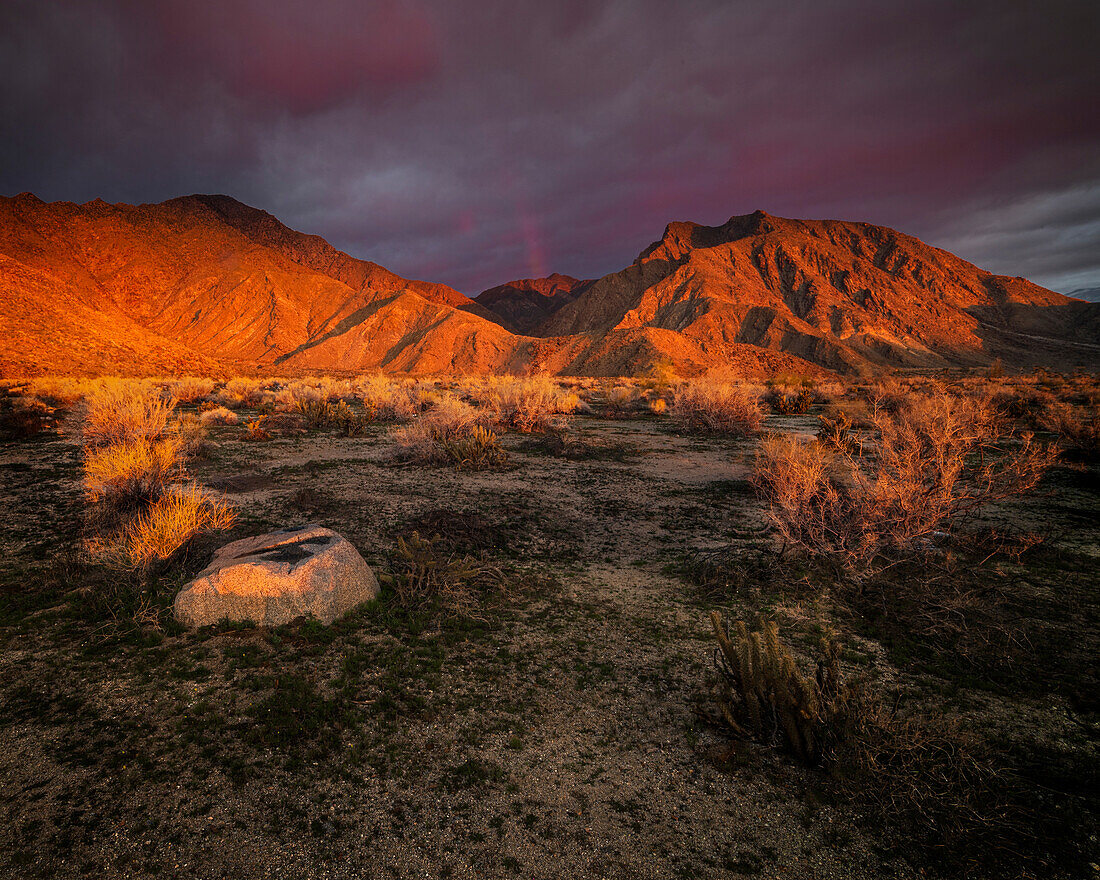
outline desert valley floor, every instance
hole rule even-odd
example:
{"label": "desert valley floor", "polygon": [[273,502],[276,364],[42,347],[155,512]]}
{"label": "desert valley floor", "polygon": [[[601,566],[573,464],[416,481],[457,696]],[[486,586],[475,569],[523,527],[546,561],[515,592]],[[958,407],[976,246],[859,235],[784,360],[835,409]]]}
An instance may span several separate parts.
{"label": "desert valley floor", "polygon": [[[475,613],[458,617],[408,612],[380,599],[326,627],[305,619],[273,630],[229,623],[189,633],[171,622],[162,597],[201,567],[215,542],[198,545],[153,596],[132,596],[124,610],[104,599],[108,577],[81,560],[81,454],[72,436],[48,433],[2,446],[0,469],[0,707],[0,872],[9,877],[740,877],[829,878],[925,876],[938,870],[993,876],[993,855],[942,854],[837,789],[824,771],[801,769],[778,750],[733,740],[711,720],[714,643],[708,613],[778,620],[788,643],[812,651],[825,625],[838,629],[849,665],[927,704],[929,714],[973,721],[1037,793],[1039,807],[1075,830],[1041,845],[1022,871],[1044,873],[1043,847],[1086,851],[1095,844],[1097,563],[1100,552],[1100,473],[1095,466],[1056,466],[1027,504],[1002,505],[983,515],[988,530],[1008,522],[1047,538],[1021,558],[997,556],[963,569],[955,597],[979,588],[999,610],[985,617],[965,603],[917,623],[914,608],[836,595],[816,568],[778,560],[764,538],[763,509],[749,481],[757,441],[682,435],[667,418],[646,413],[628,418],[573,417],[567,443],[519,433],[502,437],[508,461],[492,470],[469,471],[396,462],[388,428],[371,424],[360,438],[316,432],[246,443],[238,426],[216,427],[209,450],[188,469],[238,507],[236,537],[313,521],[348,536],[380,576],[390,569],[398,536],[438,535],[440,552],[476,558],[486,587]],[[814,435],[817,411],[804,415],[768,415],[767,429]],[[898,583],[932,573],[895,573]]]}

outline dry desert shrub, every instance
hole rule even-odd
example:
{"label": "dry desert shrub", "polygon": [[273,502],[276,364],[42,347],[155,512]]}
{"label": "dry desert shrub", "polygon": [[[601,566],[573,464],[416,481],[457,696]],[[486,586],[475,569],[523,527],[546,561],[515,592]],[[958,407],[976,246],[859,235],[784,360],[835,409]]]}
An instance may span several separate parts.
{"label": "dry desert shrub", "polygon": [[215,397],[216,402],[231,408],[255,408],[263,402],[268,383],[262,379],[247,377],[238,377],[228,380],[224,386]]}
{"label": "dry desert shrub", "polygon": [[354,395],[362,404],[368,421],[376,421],[403,423],[411,421],[421,409],[421,394],[416,386],[406,386],[396,382],[381,374],[360,376],[353,384]]}
{"label": "dry desert shrub", "polygon": [[662,358],[653,363],[643,380],[643,384],[648,388],[660,394],[668,392],[680,381],[674,364],[670,359]]}
{"label": "dry desert shrub", "polygon": [[24,440],[35,436],[47,429],[60,431],[60,422],[57,410],[42,400],[32,397],[21,396],[7,397],[0,390],[0,438],[19,440]]}
{"label": "dry desert shrub", "polygon": [[174,399],[163,400],[142,383],[132,383],[122,379],[104,382],[88,395],[83,431],[83,441],[86,447],[93,448],[109,445],[156,440],[171,434],[170,422],[176,403]]}
{"label": "dry desert shrub", "polygon": [[178,438],[171,437],[157,440],[141,439],[90,449],[84,463],[84,485],[86,497],[94,503],[104,503],[114,508],[124,508],[152,501],[160,497],[170,483],[182,476],[181,444]]}
{"label": "dry desert shrub", "polygon": [[765,400],[775,413],[786,415],[801,414],[807,412],[817,399],[815,391],[812,387],[802,387],[795,390],[788,390],[780,388],[771,388],[765,396]]}
{"label": "dry desert shrub", "polygon": [[320,398],[298,400],[296,410],[304,418],[307,429],[335,429],[341,434],[348,437],[359,436],[364,432],[367,419],[352,409],[345,400],[339,400],[335,404]]}
{"label": "dry desert shrub", "polygon": [[763,424],[763,414],[757,397],[738,386],[728,383],[710,382],[706,380],[686,383],[678,388],[675,394],[672,412],[673,417],[683,430],[694,432],[721,434],[737,437],[749,436],[759,432]]}
{"label": "dry desert shrub", "polygon": [[92,380],[69,377],[42,376],[32,379],[26,385],[23,393],[28,398],[33,398],[41,401],[51,406],[59,406],[68,407],[77,402],[91,391],[97,384]]}
{"label": "dry desert shrub", "polygon": [[608,390],[606,398],[608,415],[617,416],[622,415],[632,408],[639,397],[637,389],[626,385],[618,385]]}
{"label": "dry desert shrub", "polygon": [[894,413],[881,409],[872,415],[872,432],[862,443],[823,443],[778,436],[763,441],[754,478],[761,495],[770,503],[769,519],[785,546],[834,559],[849,570],[867,565],[879,554],[912,550],[934,538],[949,523],[993,501],[1007,499],[1034,488],[1056,456],[1055,449],[1036,443],[1030,434],[1015,434],[986,403],[942,393],[912,397]]}
{"label": "dry desert shrub", "polygon": [[96,555],[113,559],[116,563],[139,570],[146,570],[155,562],[168,560],[196,536],[206,532],[226,530],[232,527],[236,519],[236,514],[232,507],[220,500],[206,489],[196,485],[173,487],[131,520],[111,539],[94,543],[91,548]]}
{"label": "dry desert shrub", "polygon": [[506,457],[496,437],[487,426],[488,414],[452,397],[444,397],[430,410],[410,425],[397,431],[394,436],[401,458],[425,464],[449,464],[462,469],[479,469],[502,463]]}
{"label": "dry desert shrub", "polygon": [[238,424],[239,420],[237,413],[224,406],[217,406],[217,407],[203,411],[198,419],[203,426],[218,425],[234,425]]}
{"label": "dry desert shrub", "polygon": [[393,597],[401,607],[423,610],[433,608],[450,613],[468,616],[474,616],[480,604],[476,584],[491,578],[494,571],[470,557],[447,554],[441,548],[439,535],[424,539],[415,531],[407,538],[399,537],[391,573],[381,577],[382,582],[393,589]]}
{"label": "dry desert shrub", "polygon": [[177,380],[169,382],[164,388],[164,396],[182,403],[192,403],[204,399],[213,393],[217,384],[213,379],[196,377],[182,377]]}
{"label": "dry desert shrub", "polygon": [[174,425],[174,435],[179,441],[183,454],[188,457],[206,455],[213,447],[209,437],[209,432],[199,416],[192,413],[182,413]]}
{"label": "dry desert shrub", "polygon": [[546,431],[558,416],[573,413],[581,403],[577,393],[565,391],[546,375],[536,377],[508,380],[490,387],[485,393],[485,403],[493,411],[495,420],[502,426],[524,433]]}
{"label": "dry desert shrub", "polygon": [[1076,407],[1066,403],[1057,402],[1050,405],[1039,421],[1043,429],[1057,435],[1064,448],[1082,458],[1093,459],[1100,457],[1100,413],[1094,408]]}

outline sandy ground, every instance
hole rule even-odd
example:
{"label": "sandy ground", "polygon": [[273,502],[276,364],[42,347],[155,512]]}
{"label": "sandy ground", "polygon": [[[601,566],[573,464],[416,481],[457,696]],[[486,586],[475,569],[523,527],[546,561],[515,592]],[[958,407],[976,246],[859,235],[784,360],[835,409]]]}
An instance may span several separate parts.
{"label": "sandy ground", "polygon": [[[471,472],[396,463],[384,427],[352,440],[316,435],[246,444],[235,427],[216,430],[217,449],[191,466],[197,479],[224,490],[243,515],[232,538],[283,525],[320,522],[348,536],[377,571],[387,569],[397,535],[434,527],[461,551],[480,554],[503,572],[504,596],[487,601],[479,623],[411,619],[377,603],[326,629],[299,623],[273,632],[225,627],[193,633],[137,625],[73,600],[72,569],[61,565],[78,539],[81,513],[77,448],[61,437],[4,447],[0,507],[7,603],[0,625],[0,873],[12,877],[385,877],[830,878],[923,876],[922,866],[892,853],[869,816],[826,795],[819,772],[800,769],[771,749],[734,743],[698,718],[713,660],[707,616],[710,607],[779,614],[794,624],[808,608],[754,591],[709,600],[674,571],[684,557],[760,537],[763,516],[748,483],[753,443],[678,436],[665,420],[608,421],[585,418],[574,429],[590,448],[575,461],[549,454],[529,438],[508,435],[509,464],[497,471]],[[1097,495],[1081,487],[1043,520],[1061,522],[1095,560],[1097,544],[1081,530]],[[1042,701],[1044,724],[1077,725],[1064,699]],[[880,645],[864,642],[883,675],[895,674]],[[772,419],[787,430],[812,431],[813,418]]]}

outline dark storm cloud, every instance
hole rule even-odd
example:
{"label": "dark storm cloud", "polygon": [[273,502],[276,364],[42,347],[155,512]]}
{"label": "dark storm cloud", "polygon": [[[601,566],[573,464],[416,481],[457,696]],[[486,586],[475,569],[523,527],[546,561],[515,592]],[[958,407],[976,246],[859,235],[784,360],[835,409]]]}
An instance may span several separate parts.
{"label": "dark storm cloud", "polygon": [[47,199],[153,201],[192,191],[226,192],[406,275],[445,281],[471,293],[509,278],[554,271],[590,277],[623,267],[674,218],[716,223],[759,207],[780,215],[857,219],[896,226],[1004,274],[1021,274],[1063,290],[1100,284],[1100,76],[1091,43],[1100,26],[1097,3],[807,2],[379,2],[276,0],[200,4],[183,0],[89,0],[49,3],[16,1],[0,11],[0,98],[3,102],[0,191],[30,190]]}

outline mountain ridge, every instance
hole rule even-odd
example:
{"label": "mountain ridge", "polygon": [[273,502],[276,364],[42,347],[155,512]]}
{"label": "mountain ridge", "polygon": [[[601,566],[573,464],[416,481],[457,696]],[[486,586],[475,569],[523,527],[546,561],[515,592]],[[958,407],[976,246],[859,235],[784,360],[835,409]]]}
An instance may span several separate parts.
{"label": "mountain ridge", "polygon": [[949,253],[894,230],[862,223],[784,219],[757,210],[715,226],[675,221],[626,268],[590,281],[559,274],[498,285],[472,299],[444,284],[406,279],[375,263],[349,256],[320,237],[292,230],[269,213],[223,195],[192,195],[146,205],[47,202],[27,193],[0,201],[0,375],[30,375],[42,372],[228,372],[251,369],[452,373],[550,372],[587,375],[616,375],[646,371],[659,361],[670,361],[685,375],[722,367],[751,374],[981,366],[999,357],[1012,366],[1096,366],[1100,306],[1071,299],[1020,279],[993,275]]}

